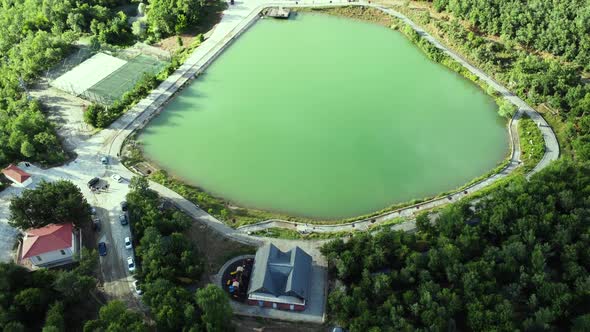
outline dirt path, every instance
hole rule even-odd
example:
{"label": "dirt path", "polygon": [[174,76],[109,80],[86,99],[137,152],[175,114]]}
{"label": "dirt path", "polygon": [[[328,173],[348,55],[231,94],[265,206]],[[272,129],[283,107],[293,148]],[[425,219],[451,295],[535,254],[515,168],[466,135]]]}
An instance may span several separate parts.
{"label": "dirt path", "polygon": [[93,129],[83,121],[83,109],[91,103],[52,87],[48,83],[46,79],[44,79],[29,90],[30,95],[38,100],[42,103],[47,116],[56,127],[58,135],[62,141],[65,149],[69,152],[74,151],[80,144],[84,140],[88,139],[93,134]]}

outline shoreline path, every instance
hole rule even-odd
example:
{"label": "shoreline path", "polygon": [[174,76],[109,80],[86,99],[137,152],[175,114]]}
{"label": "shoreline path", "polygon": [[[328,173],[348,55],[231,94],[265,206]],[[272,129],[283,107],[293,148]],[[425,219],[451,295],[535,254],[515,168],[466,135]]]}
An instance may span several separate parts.
{"label": "shoreline path", "polygon": [[[293,229],[304,232],[334,232],[352,230],[366,230],[372,225],[377,225],[386,221],[401,217],[412,217],[415,212],[443,205],[459,200],[465,196],[486,187],[509,174],[520,165],[520,147],[516,128],[519,120],[525,113],[537,124],[542,133],[545,144],[545,153],[542,159],[531,172],[529,176],[539,171],[559,157],[559,145],[552,129],[539,113],[485,73],[469,63],[459,55],[450,50],[404,15],[394,10],[379,5],[361,2],[355,3],[331,1],[320,1],[276,2],[263,0],[258,2],[239,2],[225,10],[223,19],[215,28],[210,38],[197,48],[184,65],[145,99],[124,116],[129,118],[126,122],[122,117],[119,131],[112,138],[105,153],[119,152],[126,138],[134,131],[142,128],[153,116],[157,115],[161,108],[173,95],[181,87],[191,78],[198,74],[224,50],[236,38],[256,21],[261,10],[269,6],[302,7],[348,6],[353,5],[373,7],[397,18],[409,25],[423,37],[456,61],[460,63],[516,106],[518,110],[508,126],[511,144],[511,154],[509,163],[504,169],[453,194],[396,210],[363,220],[337,225],[312,225],[282,220],[267,220],[233,229],[201,210],[192,203],[164,186],[151,182],[150,185],[163,196],[168,198],[189,214],[226,235],[240,241],[252,242],[253,238],[248,233],[274,227]],[[410,221],[393,227],[408,230],[414,229],[414,223]],[[111,126],[112,130],[117,130],[117,126]]]}
{"label": "shoreline path", "polygon": [[[518,107],[518,112],[509,124],[512,148],[510,163],[501,171],[465,189],[470,193],[479,190],[504,177],[517,168],[520,163],[520,151],[516,130],[518,119],[525,113],[539,125],[545,142],[545,155],[531,173],[537,172],[559,157],[559,145],[551,128],[541,115],[490,77],[448,49],[402,14],[391,9],[364,2],[351,3],[343,1],[283,1],[253,0],[251,1],[237,1],[234,5],[230,5],[208,39],[203,42],[179,68],[147,96],[110,126],[84,141],[79,141],[74,151],[78,156],[75,160],[65,165],[44,170],[39,170],[38,176],[52,180],[59,179],[68,179],[79,186],[91,204],[95,203],[109,212],[113,241],[123,241],[115,239],[122,234],[117,219],[119,204],[129,190],[127,185],[113,184],[112,192],[99,195],[93,194],[87,189],[86,182],[93,177],[98,176],[107,178],[114,174],[118,174],[128,179],[135,174],[120,164],[118,156],[126,138],[135,131],[140,129],[161,110],[162,106],[186,83],[205,69],[231,42],[256,21],[261,10],[269,6],[302,7],[346,6],[355,5],[372,7],[403,20],[437,47],[460,63]],[[340,225],[313,225],[313,230],[305,224],[276,220],[265,221],[255,224],[233,229],[221,222],[175,192],[159,184],[150,181],[150,186],[162,196],[169,199],[188,214],[224,235],[240,242],[258,245],[271,239],[249,236],[249,232],[272,227],[284,227],[303,231],[330,232],[356,229],[361,230],[398,217],[410,217],[418,210],[415,206],[411,206],[368,219]],[[420,203],[419,210],[431,208],[459,200],[465,195],[463,190],[449,196]],[[298,244],[316,241],[282,240],[272,239],[273,243]],[[410,230],[414,228],[413,221],[394,226],[398,229]],[[110,165],[102,166],[99,160],[102,155],[108,155],[111,161]],[[10,198],[7,190],[0,194],[0,201],[5,201]]]}

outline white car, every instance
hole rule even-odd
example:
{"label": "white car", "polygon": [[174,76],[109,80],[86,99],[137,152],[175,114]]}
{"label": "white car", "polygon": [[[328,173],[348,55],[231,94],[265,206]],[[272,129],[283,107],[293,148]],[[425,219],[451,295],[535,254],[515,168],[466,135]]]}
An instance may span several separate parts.
{"label": "white car", "polygon": [[119,183],[123,181],[123,179],[120,175],[116,174],[114,174],[111,176],[113,180],[117,181]]}
{"label": "white car", "polygon": [[125,237],[125,248],[128,249],[132,249],[132,243],[130,239],[130,237]]}
{"label": "white car", "polygon": [[133,284],[136,294],[141,295],[143,294],[143,290],[142,290],[138,280],[135,280],[133,283]]}
{"label": "white car", "polygon": [[127,260],[128,268],[129,272],[132,272],[136,270],[134,259],[132,257],[128,257]]}

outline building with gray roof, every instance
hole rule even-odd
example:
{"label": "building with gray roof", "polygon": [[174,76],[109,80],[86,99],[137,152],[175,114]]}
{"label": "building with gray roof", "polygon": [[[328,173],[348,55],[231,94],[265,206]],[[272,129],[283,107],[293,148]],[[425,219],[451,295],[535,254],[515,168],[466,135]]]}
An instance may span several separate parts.
{"label": "building with gray roof", "polygon": [[309,296],[310,282],[312,259],[310,255],[297,246],[284,253],[272,244],[267,244],[259,249],[256,254],[248,290],[248,304],[287,310],[304,310]]}

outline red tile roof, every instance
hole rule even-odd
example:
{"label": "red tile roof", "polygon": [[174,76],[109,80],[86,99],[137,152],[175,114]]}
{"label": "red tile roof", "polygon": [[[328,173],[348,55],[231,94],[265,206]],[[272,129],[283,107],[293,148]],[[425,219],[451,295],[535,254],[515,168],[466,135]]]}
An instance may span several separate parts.
{"label": "red tile roof", "polygon": [[65,223],[63,224],[51,224],[41,228],[26,230],[26,236],[23,242],[22,255],[22,259],[27,258],[48,252],[72,247],[72,233],[73,227],[72,223]]}
{"label": "red tile roof", "polygon": [[2,173],[20,183],[22,183],[31,177],[31,175],[26,172],[22,170],[18,167],[12,164],[10,164],[10,165],[2,170]]}

